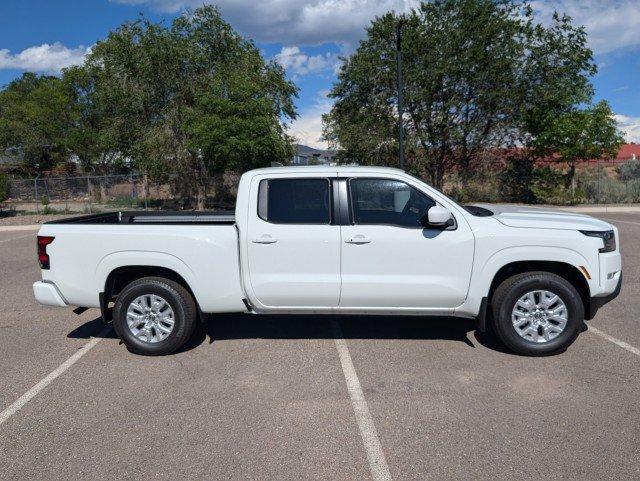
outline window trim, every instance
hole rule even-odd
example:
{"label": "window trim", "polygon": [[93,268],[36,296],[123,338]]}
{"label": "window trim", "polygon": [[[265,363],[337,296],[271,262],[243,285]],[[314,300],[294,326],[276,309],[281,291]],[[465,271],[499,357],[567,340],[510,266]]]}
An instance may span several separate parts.
{"label": "window trim", "polygon": [[[369,226],[373,225],[388,226],[406,229],[415,229],[424,230],[428,227],[420,226],[406,226],[393,223],[357,222],[356,223],[354,207],[355,203],[353,200],[353,189],[351,185],[351,181],[356,180],[371,180],[394,181],[403,183],[409,187],[414,189],[431,200],[435,206],[441,205],[437,201],[418,188],[401,179],[381,177],[350,177],[347,182],[348,188],[347,197],[348,195],[349,210],[350,224],[354,226]],[[455,230],[457,227],[457,220],[454,215],[455,225],[451,228],[443,229],[445,230]]]}
{"label": "window trim", "polygon": [[[334,197],[333,186],[330,177],[270,177],[260,179],[258,186],[258,191],[256,207],[256,213],[259,219],[265,222],[275,225],[332,225],[334,220],[333,197]],[[328,185],[329,199],[328,205],[329,213],[328,222],[316,223],[318,222],[275,222],[261,216],[261,197],[264,197],[267,203],[266,209],[268,214],[268,182],[273,180],[322,180],[326,181]],[[266,193],[262,195],[262,183],[266,181]]]}

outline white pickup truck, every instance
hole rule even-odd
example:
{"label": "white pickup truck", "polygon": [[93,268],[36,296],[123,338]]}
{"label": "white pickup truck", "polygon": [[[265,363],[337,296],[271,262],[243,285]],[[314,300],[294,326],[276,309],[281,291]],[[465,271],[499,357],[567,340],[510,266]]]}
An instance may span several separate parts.
{"label": "white pickup truck", "polygon": [[482,331],[490,325],[505,345],[519,354],[546,355],[563,351],[577,338],[585,319],[592,319],[598,308],[619,294],[621,283],[621,258],[616,227],[588,216],[512,206],[460,206],[440,192],[400,170],[374,167],[279,167],[249,171],[240,179],[235,214],[120,212],[81,217],[43,224],[38,235],[38,255],[43,280],[33,285],[36,299],[44,305],[98,308],[130,350],[147,355],[172,353],[188,340],[203,313],[335,314],[451,316],[476,319]]}

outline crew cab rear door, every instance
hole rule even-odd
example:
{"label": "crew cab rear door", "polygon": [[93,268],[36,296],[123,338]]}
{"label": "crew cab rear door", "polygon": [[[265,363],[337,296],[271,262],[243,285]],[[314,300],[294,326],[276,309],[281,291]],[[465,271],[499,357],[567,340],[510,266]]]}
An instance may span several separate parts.
{"label": "crew cab rear door", "polygon": [[326,308],[338,306],[340,291],[340,226],[332,224],[332,178],[325,173],[289,174],[285,176],[265,174],[254,178],[251,187],[250,202],[247,231],[247,254],[250,289],[262,308],[313,307]]}

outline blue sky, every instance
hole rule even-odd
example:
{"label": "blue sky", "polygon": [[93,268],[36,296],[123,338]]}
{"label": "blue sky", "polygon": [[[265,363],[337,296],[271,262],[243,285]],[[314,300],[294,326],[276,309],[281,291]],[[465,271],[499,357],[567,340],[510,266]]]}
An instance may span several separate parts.
{"label": "blue sky", "polygon": [[[389,10],[405,11],[418,4],[416,0],[220,0],[216,2],[227,20],[243,34],[254,39],[267,58],[275,57],[287,70],[288,74],[300,86],[300,96],[297,102],[299,117],[290,127],[290,132],[303,143],[320,147],[321,115],[330,109],[331,103],[325,96],[334,81],[340,55],[353,51],[366,26],[373,17]],[[54,74],[64,67],[81,62],[88,48],[124,21],[135,19],[140,12],[155,21],[170,20],[184,9],[198,7],[208,0],[2,0],[0,7],[0,86],[26,71]],[[535,0],[532,4],[541,21],[546,23],[554,9],[570,14],[578,24],[584,25],[589,34],[590,44],[596,55],[599,72],[593,80],[597,98],[610,101],[620,126],[629,141],[640,142],[640,0]]]}

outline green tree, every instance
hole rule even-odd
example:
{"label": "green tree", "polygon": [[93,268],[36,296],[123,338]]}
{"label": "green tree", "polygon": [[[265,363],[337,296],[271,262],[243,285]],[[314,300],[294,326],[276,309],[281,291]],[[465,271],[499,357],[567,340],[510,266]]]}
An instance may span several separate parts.
{"label": "green tree", "polygon": [[525,146],[542,130],[543,120],[551,112],[566,112],[591,98],[592,90],[588,78],[595,70],[584,29],[572,26],[570,17],[555,15],[549,27],[536,23],[529,3],[504,0],[436,0],[422,3],[418,8],[402,18],[390,12],[374,20],[355,53],[346,59],[331,94],[336,100],[333,110],[325,118],[325,137],[344,150],[341,156],[365,163],[395,163],[398,116],[395,65],[395,28],[399,21],[403,21],[403,40],[402,44],[405,110],[403,125],[407,140],[408,168],[428,178],[433,185],[441,188],[446,172],[456,165],[464,182],[469,178],[482,154],[488,150]]}
{"label": "green tree", "polygon": [[57,165],[68,162],[70,157],[67,133],[75,124],[77,118],[71,94],[61,79],[50,76],[39,76],[32,73],[26,73],[8,84],[0,93],[0,151],[9,148],[17,148],[24,154],[24,173],[32,174],[50,169]]}
{"label": "green tree", "polygon": [[123,146],[122,137],[127,130],[122,122],[114,122],[114,117],[110,115],[108,109],[103,103],[105,99],[95,94],[95,79],[87,68],[80,66],[64,70],[63,80],[67,89],[72,95],[71,99],[76,113],[76,121],[73,127],[67,133],[67,141],[69,148],[77,158],[85,172],[97,175],[105,175],[113,173],[123,167],[123,156],[120,150]]}
{"label": "green tree", "polygon": [[274,62],[266,62],[253,43],[240,36],[222,18],[215,7],[205,6],[175,19],[169,27],[143,19],[123,25],[94,47],[81,73],[75,73],[75,85],[80,97],[87,96],[91,105],[87,133],[88,145],[93,145],[96,137],[100,139],[98,152],[115,151],[124,158],[129,158],[153,180],[170,182],[176,194],[188,201],[194,200],[198,210],[205,207],[208,186],[213,175],[228,169],[242,170],[288,159],[292,151],[283,123],[296,117],[292,99],[297,93],[296,87],[286,79],[283,69]]}
{"label": "green tree", "polygon": [[566,177],[565,187],[574,186],[576,163],[592,159],[615,158],[624,138],[619,133],[612,111],[606,101],[601,101],[596,104],[587,108],[571,110],[554,116],[549,116],[544,123],[544,130],[538,132],[532,142],[539,154],[555,160],[569,167]]}

